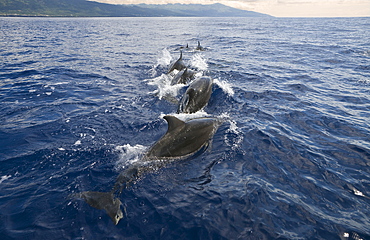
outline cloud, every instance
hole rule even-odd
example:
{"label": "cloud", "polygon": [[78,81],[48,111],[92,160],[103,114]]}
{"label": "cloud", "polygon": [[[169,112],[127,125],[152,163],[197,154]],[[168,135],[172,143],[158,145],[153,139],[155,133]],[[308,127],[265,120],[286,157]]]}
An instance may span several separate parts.
{"label": "cloud", "polygon": [[369,0],[99,0],[97,1],[102,2],[116,4],[137,4],[141,3],[154,4],[180,3],[189,4],[208,4],[224,2],[225,3],[251,4],[266,4],[270,5],[289,4],[318,4],[316,3],[323,4],[365,4],[365,3],[369,4]]}
{"label": "cloud", "polygon": [[207,4],[220,3],[229,6],[241,9],[255,11],[281,17],[347,17],[366,16],[370,16],[370,0],[95,0],[95,1],[114,4],[137,4],[141,3],[152,4],[182,3],[187,4]]}

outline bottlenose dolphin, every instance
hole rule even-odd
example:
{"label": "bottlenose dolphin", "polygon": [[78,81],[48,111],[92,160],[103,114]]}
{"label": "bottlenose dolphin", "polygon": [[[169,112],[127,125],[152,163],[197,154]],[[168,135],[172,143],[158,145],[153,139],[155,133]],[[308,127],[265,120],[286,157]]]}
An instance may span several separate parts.
{"label": "bottlenose dolphin", "polygon": [[100,210],[104,209],[107,213],[115,225],[117,225],[120,220],[124,217],[123,213],[120,207],[122,204],[120,200],[118,198],[114,197],[114,192],[101,192],[85,191],[87,192],[76,193],[78,194],[73,194],[69,197],[78,198],[80,198],[84,200],[91,206]]}
{"label": "bottlenose dolphin", "polygon": [[175,50],[185,49],[188,49],[189,47],[187,43],[185,47],[183,46],[182,46]]}
{"label": "bottlenose dolphin", "polygon": [[219,125],[222,121],[216,118],[198,118],[189,120],[185,122],[173,116],[168,115],[163,118],[168,122],[168,129],[165,135],[154,144],[144,156],[144,161],[158,159],[187,158],[207,145],[213,136]]}
{"label": "bottlenose dolphin", "polygon": [[205,50],[200,44],[199,40],[198,42],[198,47],[197,45],[196,50],[203,51]]}
{"label": "bottlenose dolphin", "polygon": [[213,80],[209,77],[200,77],[195,80],[191,83],[186,91],[183,96],[180,104],[179,105],[177,113],[194,113],[206,106],[210,98],[212,91],[212,86]]}
{"label": "bottlenose dolphin", "polygon": [[180,84],[185,84],[194,77],[195,73],[196,72],[188,68],[185,68],[177,73],[174,77],[171,82],[171,85]]}
{"label": "bottlenose dolphin", "polygon": [[172,63],[167,73],[169,73],[176,69],[176,70],[180,71],[186,67],[183,61],[182,60],[182,51],[180,51],[180,56],[178,60],[176,62]]}
{"label": "bottlenose dolphin", "polygon": [[143,174],[149,171],[153,171],[175,160],[187,158],[207,148],[213,136],[223,121],[222,119],[212,118],[198,118],[185,121],[180,120],[176,117],[168,115],[164,117],[168,124],[168,129],[166,133],[145,153],[140,161],[132,165],[120,173],[113,188],[110,192],[98,192],[88,191],[70,195],[75,198],[81,198],[92,207],[99,209],[104,209],[108,214],[116,226],[124,216],[120,207],[121,202],[118,198],[124,188],[128,187]]}

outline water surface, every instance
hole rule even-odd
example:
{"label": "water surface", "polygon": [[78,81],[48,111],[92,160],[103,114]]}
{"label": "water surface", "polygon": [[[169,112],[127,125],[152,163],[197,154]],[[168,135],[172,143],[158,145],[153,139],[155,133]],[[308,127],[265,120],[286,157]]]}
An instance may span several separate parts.
{"label": "water surface", "polygon": [[[370,39],[370,23],[368,18],[310,19],[248,18],[1,18],[0,56],[0,235],[5,239],[370,239]],[[184,51],[184,61],[199,73],[216,79],[208,107],[195,115],[227,118],[215,135],[210,149],[190,159],[180,161],[146,175],[120,196],[126,216],[116,227],[104,212],[92,208],[82,201],[67,198],[69,194],[84,191],[109,191],[121,169],[137,160],[143,152],[164,134],[167,127],[162,115],[177,113],[176,101],[186,89],[185,85],[169,86],[165,75],[168,65],[179,57],[178,49],[187,44],[192,48]],[[198,40],[207,51],[194,51]]]}

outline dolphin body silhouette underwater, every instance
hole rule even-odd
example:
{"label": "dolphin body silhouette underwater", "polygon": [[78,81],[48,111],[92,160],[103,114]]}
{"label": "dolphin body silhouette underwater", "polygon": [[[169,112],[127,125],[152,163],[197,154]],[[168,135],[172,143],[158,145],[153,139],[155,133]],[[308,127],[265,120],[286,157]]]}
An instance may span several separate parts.
{"label": "dolphin body silhouette underwater", "polygon": [[173,78],[171,82],[171,85],[180,84],[186,84],[187,82],[193,78],[196,73],[196,72],[186,67],[177,73]]}
{"label": "dolphin body silhouette underwater", "polygon": [[128,188],[132,182],[136,180],[143,174],[147,172],[154,171],[159,168],[163,167],[167,164],[176,160],[188,158],[201,151],[207,148],[219,126],[223,123],[223,119],[213,118],[199,118],[183,121],[173,116],[167,115],[163,117],[168,122],[168,131],[147,151],[139,162],[132,165],[119,174],[117,178],[114,186],[110,192],[100,192],[88,191],[70,195],[75,198],[81,198],[92,207],[99,209],[105,210],[112,220],[115,225],[124,217],[123,213],[120,207],[122,204],[119,198],[118,198],[124,188]]}

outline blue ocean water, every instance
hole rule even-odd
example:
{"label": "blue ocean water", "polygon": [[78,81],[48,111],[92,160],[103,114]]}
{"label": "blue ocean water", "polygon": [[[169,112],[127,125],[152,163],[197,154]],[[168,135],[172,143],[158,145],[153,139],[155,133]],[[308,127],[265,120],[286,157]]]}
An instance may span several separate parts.
{"label": "blue ocean water", "polygon": [[[370,18],[309,19],[268,18],[0,18],[0,239],[370,239]],[[167,114],[188,118],[202,116],[221,117],[227,119],[216,133],[208,150],[189,159],[176,162],[156,171],[147,173],[130,188],[124,190],[120,198],[125,216],[116,227],[105,212],[91,207],[83,201],[69,198],[70,194],[86,191],[110,191],[121,169],[138,160],[141,154],[165,133],[167,125],[162,117]],[[190,115],[176,114],[177,102],[188,86],[179,84],[170,87],[170,78],[165,74],[170,63],[179,58],[179,48],[187,44],[191,48],[183,50],[184,61],[201,75],[211,76],[215,82],[209,104],[202,112]],[[195,51],[198,40],[206,51]]]}

